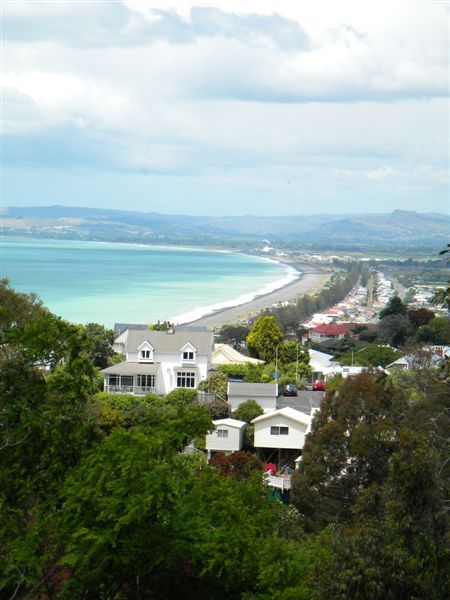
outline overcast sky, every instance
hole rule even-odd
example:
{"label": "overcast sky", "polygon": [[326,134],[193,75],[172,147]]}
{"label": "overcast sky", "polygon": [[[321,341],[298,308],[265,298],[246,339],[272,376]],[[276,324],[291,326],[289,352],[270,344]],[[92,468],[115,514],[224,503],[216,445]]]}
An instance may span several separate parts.
{"label": "overcast sky", "polygon": [[63,204],[189,214],[293,214],[369,212],[388,212],[395,208],[423,211],[448,212],[448,177],[449,3],[445,1],[388,1],[212,0],[2,1],[3,206]]}

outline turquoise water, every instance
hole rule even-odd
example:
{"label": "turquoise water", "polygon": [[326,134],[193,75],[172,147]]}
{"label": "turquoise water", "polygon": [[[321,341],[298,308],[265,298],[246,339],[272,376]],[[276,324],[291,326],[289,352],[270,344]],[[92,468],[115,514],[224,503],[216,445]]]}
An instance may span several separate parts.
{"label": "turquoise water", "polygon": [[1,275],[8,278],[12,286],[19,291],[37,293],[47,307],[56,314],[70,321],[79,323],[98,322],[110,327],[117,322],[146,323],[178,317],[177,322],[186,322],[226,305],[240,304],[258,293],[270,291],[293,278],[284,265],[241,254],[172,247],[143,246],[131,244],[53,240],[3,237]]}

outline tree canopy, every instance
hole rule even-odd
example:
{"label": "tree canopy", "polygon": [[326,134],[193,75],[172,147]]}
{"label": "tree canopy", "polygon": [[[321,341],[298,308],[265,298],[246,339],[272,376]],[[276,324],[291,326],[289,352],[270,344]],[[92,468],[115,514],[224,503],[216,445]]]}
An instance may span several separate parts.
{"label": "tree canopy", "polygon": [[251,355],[261,359],[267,362],[274,362],[278,347],[283,339],[284,335],[275,318],[271,316],[260,316],[254,322],[246,340],[248,349]]}

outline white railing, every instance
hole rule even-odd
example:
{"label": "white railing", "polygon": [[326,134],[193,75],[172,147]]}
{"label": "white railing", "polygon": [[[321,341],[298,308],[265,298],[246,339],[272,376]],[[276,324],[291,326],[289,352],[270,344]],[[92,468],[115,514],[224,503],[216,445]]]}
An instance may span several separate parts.
{"label": "white railing", "polygon": [[132,394],[137,395],[156,394],[156,388],[152,387],[140,386],[130,386],[108,385],[104,385],[104,391],[109,393]]}
{"label": "white railing", "polygon": [[291,489],[291,476],[287,475],[280,476],[266,475],[265,474],[264,479],[265,483],[270,487],[272,487],[283,490],[287,490]]}

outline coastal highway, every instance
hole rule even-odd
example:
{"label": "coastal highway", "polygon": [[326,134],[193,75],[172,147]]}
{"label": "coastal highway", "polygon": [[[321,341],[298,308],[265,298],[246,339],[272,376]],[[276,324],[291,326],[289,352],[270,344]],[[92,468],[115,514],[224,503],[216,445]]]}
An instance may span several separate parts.
{"label": "coastal highway", "polygon": [[298,269],[302,273],[300,278],[279,289],[267,294],[259,296],[247,303],[241,305],[220,310],[199,319],[185,324],[187,325],[204,326],[211,330],[219,329],[226,324],[246,319],[262,310],[275,304],[292,300],[301,295],[307,294],[321,286],[327,278],[327,274],[317,268],[307,264],[293,263],[288,263],[289,265]]}

